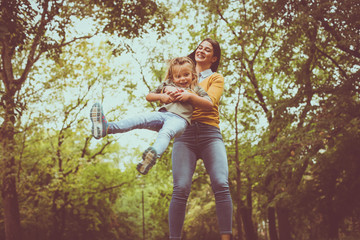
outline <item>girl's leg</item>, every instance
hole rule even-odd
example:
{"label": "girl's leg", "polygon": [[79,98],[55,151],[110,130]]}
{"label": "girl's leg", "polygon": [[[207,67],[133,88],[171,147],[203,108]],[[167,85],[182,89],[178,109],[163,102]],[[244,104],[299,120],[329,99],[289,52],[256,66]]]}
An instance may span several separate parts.
{"label": "girl's leg", "polygon": [[107,134],[108,123],[107,122],[105,116],[104,116],[102,107],[100,103],[94,103],[90,111],[90,118],[92,122],[92,134],[95,139],[100,139],[106,136]]}
{"label": "girl's leg", "polygon": [[146,113],[129,117],[121,120],[117,122],[109,122],[108,124],[108,128],[107,133],[109,134],[113,134],[127,132],[136,129],[147,129],[155,131],[159,131],[163,124],[164,119],[162,115],[165,113],[161,112],[149,112],[151,113]]}
{"label": "girl's leg", "polygon": [[164,122],[163,126],[160,130],[155,142],[154,145],[145,150],[143,154],[143,159],[137,166],[137,170],[142,174],[147,174],[148,172],[156,162],[156,159],[160,157],[165,151],[169,144],[171,139],[182,134],[187,126],[187,121],[181,117],[175,114],[168,112],[162,112],[162,118]]}
{"label": "girl's leg", "polygon": [[[173,146],[172,157],[173,183],[173,191],[172,198],[170,203],[169,212],[169,221],[170,239],[181,239],[181,234],[185,217],[185,213],[187,200],[190,192],[193,173],[194,173],[196,165],[196,155],[193,149],[191,148],[193,144],[191,142],[175,141]],[[180,137],[182,138],[186,135],[187,131]]]}
{"label": "girl's leg", "polygon": [[224,144],[220,134],[218,137],[212,136],[209,140],[206,145],[203,145],[201,157],[203,159],[206,169],[210,176],[211,184],[215,197],[216,207],[216,211],[218,219],[220,231],[220,234],[224,235],[224,237],[230,236],[232,232],[232,201],[229,188],[228,177],[228,165],[226,152]]}
{"label": "girl's leg", "polygon": [[163,113],[164,117],[164,123],[162,127],[159,131],[158,135],[152,147],[156,150],[158,159],[161,155],[162,155],[168,146],[170,142],[170,140],[174,138],[175,137],[179,137],[185,130],[188,124],[186,120],[183,118],[175,114],[169,112],[165,112]]}

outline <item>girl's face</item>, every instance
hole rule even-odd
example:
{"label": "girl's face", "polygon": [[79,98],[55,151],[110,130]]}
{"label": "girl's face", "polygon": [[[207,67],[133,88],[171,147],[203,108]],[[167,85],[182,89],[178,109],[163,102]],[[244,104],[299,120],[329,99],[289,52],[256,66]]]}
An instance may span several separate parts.
{"label": "girl's face", "polygon": [[173,76],[172,76],[174,84],[175,84],[180,87],[185,88],[191,87],[189,86],[191,85],[193,78],[193,73],[192,66],[190,63],[186,63],[181,65],[176,65],[172,67]]}
{"label": "girl's face", "polygon": [[215,57],[213,47],[211,43],[207,41],[203,41],[198,47],[195,52],[195,59],[196,63],[208,64],[210,65],[216,61],[217,59],[216,55]]}

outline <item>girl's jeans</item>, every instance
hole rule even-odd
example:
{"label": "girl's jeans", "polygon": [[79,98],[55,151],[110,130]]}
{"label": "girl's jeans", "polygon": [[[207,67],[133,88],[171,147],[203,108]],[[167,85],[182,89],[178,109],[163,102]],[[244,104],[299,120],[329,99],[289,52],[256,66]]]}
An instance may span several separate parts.
{"label": "girl's jeans", "polygon": [[159,112],[154,112],[142,114],[131,117],[121,120],[118,122],[112,122],[108,123],[108,129],[107,133],[112,134],[121,133],[130,131],[134,129],[147,129],[159,132],[155,142],[152,147],[156,150],[158,157],[162,155],[168,146],[171,139],[175,137],[180,136],[184,131],[188,123],[185,119],[176,114],[170,112],[164,111],[157,111]]}
{"label": "girl's jeans", "polygon": [[196,165],[196,161],[201,158],[210,177],[211,182],[211,186],[215,196],[216,210],[219,226],[220,234],[232,234],[232,200],[230,194],[228,180],[228,165],[226,152],[220,131],[217,127],[196,122],[188,126],[183,134],[179,137],[175,138],[172,154],[173,186],[173,192],[169,210],[169,221],[170,239],[180,239],[185,216],[185,212],[187,200],[190,193],[192,178]]}

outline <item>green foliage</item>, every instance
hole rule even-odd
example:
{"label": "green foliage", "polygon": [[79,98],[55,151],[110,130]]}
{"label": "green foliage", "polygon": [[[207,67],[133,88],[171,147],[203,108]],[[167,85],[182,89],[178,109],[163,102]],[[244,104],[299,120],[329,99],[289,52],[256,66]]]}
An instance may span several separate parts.
{"label": "green foliage", "polygon": [[[109,121],[116,120],[129,114],[156,109],[143,99],[143,95],[163,79],[165,60],[182,51],[187,53],[206,37],[213,37],[221,43],[223,53],[220,71],[225,77],[225,90],[221,103],[221,126],[229,160],[229,179],[234,205],[234,236],[249,239],[250,225],[254,226],[258,239],[269,239],[269,208],[276,209],[275,232],[282,237],[281,216],[285,209],[290,226],[287,230],[293,239],[358,239],[359,199],[356,193],[359,188],[359,80],[359,36],[358,20],[359,4],[355,1],[183,1],[174,14],[167,12],[166,6],[154,1],[45,1],[41,4],[24,1],[1,1],[2,8],[0,35],[3,52],[0,89],[2,125],[5,118],[14,123],[14,141],[11,145],[15,158],[12,176],[16,176],[22,227],[28,239],[143,239],[143,219],[146,239],[168,239],[167,214],[172,192],[171,159],[171,146],[147,176],[138,175],[134,167],[144,149],[131,143],[127,136],[109,136],[99,141],[90,138],[89,107],[94,101],[102,101]],[[205,169],[199,160],[195,173],[184,226],[184,239],[219,239],[214,199]],[[101,32],[133,39],[118,44],[106,39],[101,43],[81,41]],[[160,33],[156,44],[151,45],[150,34],[141,40],[135,37],[153,30]],[[86,20],[92,30],[88,32],[73,28],[79,19]],[[4,238],[4,210],[0,210],[0,239]],[[11,59],[14,84],[10,87],[9,83],[8,59]],[[46,18],[39,17],[44,9]],[[1,169],[4,169],[5,161],[1,161]],[[6,113],[14,111],[8,119]],[[174,20],[174,26],[168,26]]]}
{"label": "green foliage", "polygon": [[[206,33],[217,38],[223,46],[223,61],[221,70],[226,77],[226,91],[221,108],[224,136],[231,168],[230,175],[232,191],[235,202],[235,210],[244,206],[253,207],[253,216],[259,217],[252,222],[259,227],[267,214],[267,207],[292,209],[289,218],[294,228],[288,230],[298,239],[319,238],[304,229],[314,221],[320,221],[329,228],[322,228],[318,234],[329,238],[338,236],[342,229],[339,224],[330,231],[329,223],[322,220],[308,219],[300,206],[295,204],[301,195],[305,197],[307,193],[302,191],[303,179],[313,179],[313,174],[308,170],[319,167],[318,153],[331,151],[329,144],[342,135],[347,122],[352,122],[351,126],[358,121],[359,100],[358,69],[358,31],[354,20],[355,12],[359,10],[359,5],[352,2],[325,1],[317,2],[270,1],[266,2],[258,1],[243,2],[217,1],[210,4],[205,1],[196,1],[205,5],[199,9],[210,7],[202,20]],[[240,235],[252,230],[240,226],[237,230]],[[359,127],[351,127],[353,137]],[[315,207],[310,210],[317,214],[321,209]],[[346,219],[351,219],[353,213],[348,213]],[[307,224],[301,225],[300,217]],[[359,208],[352,204],[351,210]],[[349,36],[347,41],[344,36]]]}
{"label": "green foliage", "polygon": [[[115,1],[111,0],[107,1],[71,1],[73,0],[59,2],[48,0],[42,2],[42,4],[37,2],[31,3],[27,1],[18,0],[16,1],[2,1],[1,5],[1,9],[7,10],[2,12],[2,19],[1,19],[3,35],[10,37],[10,41],[14,47],[13,50],[22,52],[33,39],[27,37],[29,36],[43,34],[39,40],[41,40],[40,51],[45,52],[50,50],[60,53],[63,43],[57,40],[64,39],[71,29],[70,27],[76,22],[76,19],[85,19],[93,21],[94,34],[100,32],[106,32],[120,36],[131,37],[137,37],[147,32],[149,28],[165,34],[169,15],[166,7],[151,0],[127,1]],[[36,23],[40,20],[40,24]],[[42,13],[44,15],[41,19]]]}
{"label": "green foliage", "polygon": [[[164,5],[152,0],[122,1],[107,1],[91,0],[87,3],[89,12],[93,14],[94,19],[100,19],[105,21],[104,31],[114,34],[115,33],[119,36],[137,37],[147,32],[149,28],[157,31],[163,34],[167,32],[169,17],[167,9]],[[94,5],[103,10],[104,11],[92,11]]]}

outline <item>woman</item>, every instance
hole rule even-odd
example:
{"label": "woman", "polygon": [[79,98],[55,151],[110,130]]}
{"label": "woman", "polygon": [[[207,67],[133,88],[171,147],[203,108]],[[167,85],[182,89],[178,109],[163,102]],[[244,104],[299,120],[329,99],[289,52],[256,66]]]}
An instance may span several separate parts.
{"label": "woman", "polygon": [[[219,116],[218,107],[221,96],[223,92],[224,83],[224,79],[222,75],[216,72],[220,61],[221,51],[218,41],[208,38],[203,40],[194,52],[188,56],[193,59],[196,64],[196,70],[199,75],[199,84],[208,94],[213,102],[213,106],[211,110],[205,110],[195,107],[192,118],[192,124],[188,126],[183,134],[179,137],[175,138],[173,146],[172,157],[173,183],[173,191],[172,198],[169,209],[169,219],[170,239],[181,239],[181,233],[184,221],[186,205],[190,190],[192,181],[192,177],[195,170],[197,160],[202,159],[211,181],[211,186],[215,196],[216,210],[222,240],[230,240],[232,231],[232,202],[229,189],[228,178],[228,165],[226,152],[219,126]],[[165,89],[166,92],[176,99],[177,93],[169,89]]]}

